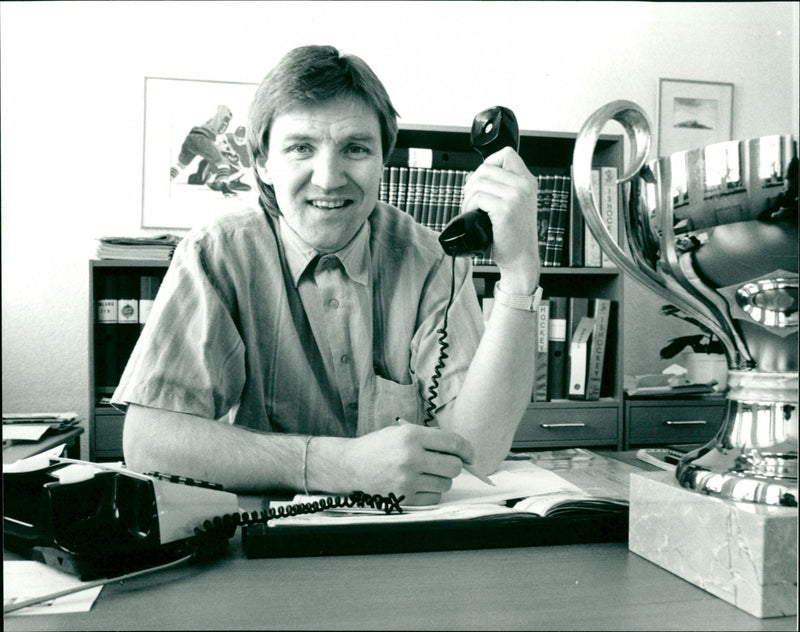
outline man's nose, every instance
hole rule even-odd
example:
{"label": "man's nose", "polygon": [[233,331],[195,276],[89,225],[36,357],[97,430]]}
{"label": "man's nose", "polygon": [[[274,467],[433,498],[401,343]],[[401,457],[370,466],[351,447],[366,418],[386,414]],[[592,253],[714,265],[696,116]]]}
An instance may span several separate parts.
{"label": "man's nose", "polygon": [[324,190],[332,190],[344,186],[347,182],[344,160],[336,150],[325,149],[318,152],[313,163],[312,184]]}

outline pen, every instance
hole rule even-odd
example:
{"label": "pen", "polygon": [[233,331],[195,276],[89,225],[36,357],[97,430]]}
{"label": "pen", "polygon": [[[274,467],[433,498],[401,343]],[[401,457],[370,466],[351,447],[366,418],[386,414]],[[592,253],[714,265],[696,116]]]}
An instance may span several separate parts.
{"label": "pen", "polygon": [[[476,470],[472,464],[469,464],[462,461],[463,468],[468,472],[474,476],[484,483],[491,486],[495,486],[495,485],[488,476],[482,474]],[[400,417],[396,417],[395,421],[400,424],[407,423],[410,423],[404,420],[403,421]]]}

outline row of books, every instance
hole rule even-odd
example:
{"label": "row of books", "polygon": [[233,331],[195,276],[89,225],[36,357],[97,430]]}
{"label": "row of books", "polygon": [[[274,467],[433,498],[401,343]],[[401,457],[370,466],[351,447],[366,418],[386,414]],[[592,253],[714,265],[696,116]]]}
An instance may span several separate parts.
{"label": "row of books", "polygon": [[182,238],[171,233],[150,237],[101,237],[97,239],[96,252],[96,257],[100,259],[122,259],[170,261],[176,247]]}
{"label": "row of books", "polygon": [[543,301],[537,314],[536,353],[535,361],[536,369],[531,401],[538,402],[566,399],[594,401],[613,394],[614,374],[614,341],[616,334],[616,301],[604,298],[592,298],[568,296],[554,296]]}
{"label": "row of books", "polygon": [[130,355],[146,322],[162,280],[162,276],[127,274],[107,274],[102,277],[96,289],[95,368],[96,387],[107,389],[115,387],[119,380]]}
{"label": "row of books", "polygon": [[[538,175],[538,207],[537,212],[540,259],[544,267],[607,267],[615,264],[603,253],[598,243],[586,225],[581,210],[572,194],[571,177],[567,175]],[[452,218],[459,214],[463,200],[463,185],[471,172],[467,170],[385,166],[378,199],[412,215],[416,221],[440,232]],[[592,184],[597,203],[612,239],[618,243],[619,202],[616,183],[617,167],[602,167],[592,171]],[[474,259],[475,264],[492,264],[491,252]]]}

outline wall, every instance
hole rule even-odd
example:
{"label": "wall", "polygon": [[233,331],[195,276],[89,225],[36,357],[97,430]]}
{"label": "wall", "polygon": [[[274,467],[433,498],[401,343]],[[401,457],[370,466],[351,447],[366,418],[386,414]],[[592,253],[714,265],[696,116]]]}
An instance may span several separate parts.
{"label": "wall", "polygon": [[[2,81],[2,410],[74,410],[88,416],[88,261],[97,235],[140,233],[144,76],[257,82],[288,48],[307,43],[329,43],[367,59],[385,83],[404,122],[468,126],[477,110],[499,103],[513,107],[524,129],[576,131],[594,108],[621,97],[637,102],[656,118],[659,76],[735,83],[734,137],[798,130],[798,15],[796,3],[476,2],[207,2],[5,2],[0,5],[0,77]],[[627,282],[629,306],[625,313],[626,371],[637,374],[658,369],[657,351],[674,331],[656,314],[661,301]]]}

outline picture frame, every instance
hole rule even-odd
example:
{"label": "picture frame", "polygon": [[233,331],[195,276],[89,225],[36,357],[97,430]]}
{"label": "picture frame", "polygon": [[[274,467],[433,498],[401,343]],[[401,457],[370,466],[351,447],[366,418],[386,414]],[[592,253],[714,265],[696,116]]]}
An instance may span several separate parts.
{"label": "picture frame", "polygon": [[256,185],[243,136],[246,127],[249,107],[258,84],[252,83],[152,77],[145,77],[142,203],[141,227],[169,230],[188,229],[208,221],[220,213],[242,207],[242,198],[247,191],[255,191]]}
{"label": "picture frame", "polygon": [[676,152],[698,148],[714,143],[732,140],[733,91],[734,84],[730,83],[661,78],[659,82],[658,157],[664,157]]}

